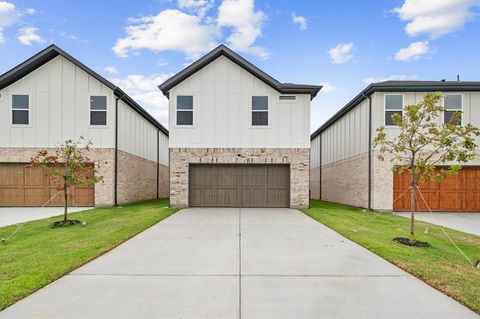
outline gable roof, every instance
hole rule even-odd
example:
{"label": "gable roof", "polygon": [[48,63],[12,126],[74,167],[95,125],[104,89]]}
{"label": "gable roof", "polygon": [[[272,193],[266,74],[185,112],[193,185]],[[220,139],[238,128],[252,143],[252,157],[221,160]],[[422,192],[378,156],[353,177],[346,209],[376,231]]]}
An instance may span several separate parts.
{"label": "gable roof", "polygon": [[62,56],[100,82],[114,91],[115,95],[131,107],[163,133],[168,136],[168,130],[162,125],[143,108],[122,90],[118,87],[88,67],[57,46],[53,44],[33,56],[0,76],[0,90],[8,86],[17,81],[51,60],[60,55]]}
{"label": "gable roof", "polygon": [[323,86],[286,83],[281,83],[246,60],[223,44],[221,44],[210,52],[175,75],[158,86],[165,96],[168,97],[168,91],[215,60],[220,56],[224,56],[244,69],[274,89],[283,94],[310,94],[312,100],[315,97],[322,87]]}
{"label": "gable roof", "polygon": [[340,118],[361,103],[369,96],[375,92],[437,92],[435,91],[451,92],[480,91],[480,81],[443,81],[388,81],[373,83],[369,85],[334,115],[322,125],[313,133],[311,135],[311,140],[313,139],[332,125]]}

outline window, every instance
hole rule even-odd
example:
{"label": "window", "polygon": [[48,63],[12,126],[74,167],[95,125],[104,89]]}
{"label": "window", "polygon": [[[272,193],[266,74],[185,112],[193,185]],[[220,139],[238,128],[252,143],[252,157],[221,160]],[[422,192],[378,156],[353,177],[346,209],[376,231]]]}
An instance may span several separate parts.
{"label": "window", "polygon": [[279,95],[279,100],[296,100],[296,96],[282,95],[280,97]]}
{"label": "window", "polygon": [[12,95],[12,124],[23,125],[28,125],[29,123],[29,95]]}
{"label": "window", "polygon": [[177,96],[177,125],[193,125],[193,96]]}
{"label": "window", "polygon": [[444,123],[449,123],[455,125],[461,125],[462,121],[462,95],[458,94],[454,95],[445,95],[444,100],[444,109],[445,107],[444,116]]}
{"label": "window", "polygon": [[106,96],[91,96],[90,99],[90,125],[106,125],[107,119],[107,101]]}
{"label": "window", "polygon": [[267,126],[268,124],[268,97],[266,96],[253,96],[252,99],[252,126]]}
{"label": "window", "polygon": [[394,114],[398,114],[401,116],[403,113],[403,95],[385,95],[385,125],[395,125],[393,121],[392,117]]}

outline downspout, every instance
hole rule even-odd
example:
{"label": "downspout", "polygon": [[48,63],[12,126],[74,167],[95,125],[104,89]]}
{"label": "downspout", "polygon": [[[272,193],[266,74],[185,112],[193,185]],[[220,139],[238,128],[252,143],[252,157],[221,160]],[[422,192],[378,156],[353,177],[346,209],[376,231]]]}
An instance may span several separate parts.
{"label": "downspout", "polygon": [[117,195],[118,191],[118,101],[123,98],[124,94],[120,95],[122,96],[117,96],[115,100],[115,142],[114,163],[114,206],[118,206],[118,199]]}
{"label": "downspout", "polygon": [[371,181],[372,169],[372,100],[370,95],[361,94],[369,101],[368,110],[368,114],[369,112],[368,119],[368,210],[372,210],[371,200],[372,196],[372,185]]}
{"label": "downspout", "polygon": [[322,132],[320,132],[319,137],[320,141],[319,139],[319,200],[322,200]]}
{"label": "downspout", "polygon": [[157,164],[156,181],[156,196],[158,200],[159,196],[159,151],[160,153],[159,146],[159,141],[160,131],[161,130],[157,129]]}

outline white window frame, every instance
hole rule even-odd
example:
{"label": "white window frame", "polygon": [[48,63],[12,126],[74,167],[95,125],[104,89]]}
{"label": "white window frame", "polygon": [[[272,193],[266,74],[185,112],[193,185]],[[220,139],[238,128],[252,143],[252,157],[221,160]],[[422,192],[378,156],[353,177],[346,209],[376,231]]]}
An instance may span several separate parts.
{"label": "white window frame", "polygon": [[[32,117],[31,118],[32,108],[32,101],[30,93],[16,92],[11,94],[10,99],[11,108],[10,113],[10,122],[11,126],[16,127],[31,127],[32,125],[32,121],[31,123]],[[24,109],[14,108],[13,105],[13,96],[15,96],[16,95],[24,95],[28,96],[29,106],[28,104],[28,109]],[[13,121],[13,111],[15,110],[28,111],[28,124],[14,124]]]}
{"label": "white window frame", "polygon": [[[107,95],[97,94],[92,94],[88,96],[89,110],[89,127],[96,128],[103,128],[108,126],[108,104],[109,99]],[[106,101],[105,110],[92,110],[92,108],[91,101],[92,97],[105,97],[106,99]],[[106,117],[105,124],[91,124],[91,118],[92,112],[105,112]]]}
{"label": "white window frame", "polygon": [[[385,127],[397,127],[397,125],[391,124],[386,124],[386,112],[397,112],[401,111],[403,116],[404,109],[405,105],[405,94],[401,93],[392,93],[388,94],[384,94],[384,101],[383,106],[384,110],[383,115],[383,122]],[[387,96],[400,96],[398,95],[402,96],[402,108],[400,109],[387,109],[386,106],[386,102]]]}
{"label": "white window frame", "polygon": [[[270,101],[270,96],[266,95],[252,95],[250,101],[250,124],[250,128],[256,129],[269,128],[271,123],[270,118],[270,107],[269,109]],[[253,123],[252,116],[254,112],[266,112],[267,114],[267,125],[254,125]],[[267,109],[265,110],[253,110],[253,97],[267,97]]]}
{"label": "white window frame", "polygon": [[[297,101],[297,97],[296,95],[282,94],[283,95],[279,95],[278,100],[281,103],[293,103]],[[281,99],[281,97],[286,97],[284,96],[293,97],[293,99]]]}
{"label": "white window frame", "polygon": [[[195,110],[194,103],[194,95],[192,94],[177,94],[175,98],[175,127],[182,128],[194,128],[195,119],[194,108]],[[179,109],[178,106],[178,97],[181,96],[191,96],[192,98],[192,109]],[[178,124],[178,112],[191,112],[192,114],[192,124]]]}
{"label": "white window frame", "polygon": [[[459,111],[461,112],[461,124],[459,125],[463,126],[464,124],[464,116],[463,112],[464,106],[464,98],[462,93],[448,93],[450,94],[445,94],[444,98],[442,100],[442,105],[444,109],[442,120],[442,124],[446,124],[445,121],[445,113],[447,110],[445,107],[445,97],[448,95],[460,95],[461,97],[461,105],[460,110],[453,110],[453,111]],[[452,111],[451,109],[447,111]]]}

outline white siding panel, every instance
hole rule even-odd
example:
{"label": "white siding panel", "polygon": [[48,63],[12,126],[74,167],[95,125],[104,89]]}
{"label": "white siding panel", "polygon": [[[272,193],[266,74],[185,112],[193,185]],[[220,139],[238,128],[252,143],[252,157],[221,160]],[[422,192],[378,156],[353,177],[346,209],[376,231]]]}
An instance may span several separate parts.
{"label": "white siding panel", "polygon": [[[277,147],[281,148],[300,147],[309,147],[310,95],[297,95],[297,101],[279,101],[279,93],[225,57],[219,58],[185,80],[170,90],[169,96],[170,147],[238,147],[242,148],[255,147]],[[267,95],[269,99],[269,127],[251,127],[251,97],[255,95]],[[176,95],[192,95],[194,102],[193,127],[180,127],[176,125]]]}
{"label": "white siding panel", "polygon": [[[55,147],[68,139],[78,139],[81,135],[87,138],[92,138],[93,147],[110,148],[114,147],[114,100],[113,93],[110,89],[106,89],[99,81],[91,77],[84,71],[62,57],[58,56],[11,85],[1,90],[0,107],[0,147]],[[30,124],[23,126],[15,126],[11,124],[11,106],[12,94],[28,94],[30,101]],[[107,95],[107,126],[101,127],[91,127],[89,115],[89,96],[98,94]]]}

